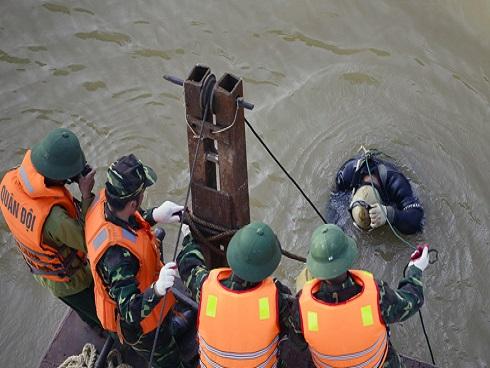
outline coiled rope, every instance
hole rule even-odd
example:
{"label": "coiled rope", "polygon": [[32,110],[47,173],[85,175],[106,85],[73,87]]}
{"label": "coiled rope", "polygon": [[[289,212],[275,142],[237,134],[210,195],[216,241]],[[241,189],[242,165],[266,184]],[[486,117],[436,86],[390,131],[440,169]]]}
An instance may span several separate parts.
{"label": "coiled rope", "polygon": [[[94,368],[97,358],[97,351],[94,345],[90,343],[86,343],[83,348],[81,354],[68,357],[58,368]],[[122,358],[120,352],[114,348],[107,356],[106,365],[107,368],[134,368],[130,365],[122,362]]]}
{"label": "coiled rope", "polygon": [[[225,253],[219,247],[219,242],[222,242],[224,239],[231,238],[239,229],[228,229],[210,222],[203,220],[186,210],[184,213],[184,220],[189,226],[192,232],[193,236],[195,236],[198,241],[206,245],[210,250],[219,255],[223,255]],[[303,257],[288,251],[281,248],[282,256],[305,263],[306,259]],[[212,233],[211,237],[203,234],[203,228],[205,233]]]}

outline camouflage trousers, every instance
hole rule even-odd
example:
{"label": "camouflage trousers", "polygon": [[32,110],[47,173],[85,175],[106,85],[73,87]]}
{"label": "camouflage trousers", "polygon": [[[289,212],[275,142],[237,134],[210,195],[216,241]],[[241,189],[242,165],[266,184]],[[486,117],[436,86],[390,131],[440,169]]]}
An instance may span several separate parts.
{"label": "camouflage trousers", "polygon": [[[160,328],[152,362],[152,367],[159,368],[192,368],[197,367],[198,362],[196,332],[193,323],[193,328],[187,332],[177,331],[175,320],[176,317],[173,312],[170,312],[165,319]],[[146,334],[140,335],[136,342],[125,341],[125,343],[132,347],[135,351],[149,361],[153,344],[155,338],[156,330]]]}
{"label": "camouflage trousers", "polygon": [[58,298],[72,308],[78,315],[81,319],[91,327],[96,327],[102,328],[101,324],[98,319],[95,305],[94,288],[92,283],[91,286],[87,288],[76,294],[70,295],[63,297]]}

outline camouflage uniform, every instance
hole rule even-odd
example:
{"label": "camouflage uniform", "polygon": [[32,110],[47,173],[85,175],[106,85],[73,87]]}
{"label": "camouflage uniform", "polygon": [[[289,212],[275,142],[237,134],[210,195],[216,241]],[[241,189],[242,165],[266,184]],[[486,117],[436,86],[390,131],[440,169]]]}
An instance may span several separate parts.
{"label": "camouflage uniform", "polygon": [[[97,266],[98,271],[108,289],[109,295],[117,302],[120,319],[120,326],[125,339],[125,343],[129,344],[132,348],[149,360],[156,331],[143,335],[140,325],[140,321],[149,315],[153,309],[159,302],[161,298],[156,295],[152,285],[145,290],[140,291],[136,278],[139,268],[139,261],[129,250],[121,246],[114,245],[110,247],[102,257]],[[174,311],[170,311],[161,326],[152,364],[156,367],[184,367],[181,361],[181,355],[173,334],[171,322]],[[113,215],[106,203],[105,212],[107,220],[130,231],[138,228],[138,224],[132,215],[127,223]],[[151,226],[155,224],[152,215],[153,209],[139,212]]]}
{"label": "camouflage uniform", "polygon": [[[376,280],[379,291],[379,300],[380,308],[383,320],[386,325],[404,321],[416,313],[423,304],[424,300],[423,294],[422,271],[414,266],[409,267],[407,276],[400,280],[397,291],[390,288],[388,284],[383,281]],[[330,285],[322,281],[319,291],[315,294],[315,298],[331,303],[335,303],[342,302],[356,295],[361,291],[361,287],[354,282],[350,276],[340,285]],[[289,334],[295,337],[294,342],[297,348],[304,352],[308,346],[301,333],[301,326],[298,302],[296,299],[293,309],[293,314],[294,334]],[[389,368],[402,367],[399,356],[390,342],[387,357],[382,368]]]}
{"label": "camouflage uniform", "polygon": [[[201,289],[203,284],[209,273],[209,269],[206,267],[204,257],[200,247],[194,240],[190,234],[183,239],[183,248],[177,258],[177,263],[180,275],[186,287],[190,290],[193,297],[198,304],[200,301]],[[293,299],[290,291],[285,285],[281,284],[278,280],[274,279],[275,284],[279,291],[279,312],[280,338],[284,337],[290,329],[290,310]],[[230,277],[221,281],[224,286],[232,290],[245,290],[254,287],[258,283],[253,283],[242,280],[232,273]],[[279,360],[278,367],[286,367],[285,361]]]}

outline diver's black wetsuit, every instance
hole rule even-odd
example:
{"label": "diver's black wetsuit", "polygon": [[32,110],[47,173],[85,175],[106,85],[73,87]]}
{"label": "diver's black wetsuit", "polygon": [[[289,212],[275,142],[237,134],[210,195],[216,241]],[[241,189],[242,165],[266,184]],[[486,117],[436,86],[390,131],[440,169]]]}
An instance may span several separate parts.
{"label": "diver's black wetsuit", "polygon": [[[422,230],[422,223],[424,212],[417,197],[413,193],[411,186],[407,178],[391,163],[375,158],[369,159],[371,174],[376,177],[380,185],[375,185],[379,192],[384,205],[393,207],[393,210],[389,210],[389,220],[396,229],[405,234],[411,234]],[[344,163],[338,172],[336,178],[336,192],[346,192],[365,184],[364,177],[369,174],[364,159],[358,172],[356,174],[356,168],[359,157],[351,159]]]}

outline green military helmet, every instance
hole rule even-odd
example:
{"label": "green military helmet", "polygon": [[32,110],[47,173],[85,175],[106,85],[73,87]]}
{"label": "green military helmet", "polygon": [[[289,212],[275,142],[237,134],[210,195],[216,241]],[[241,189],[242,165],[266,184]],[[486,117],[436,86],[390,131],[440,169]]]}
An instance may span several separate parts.
{"label": "green military helmet", "polygon": [[345,234],[341,228],[333,224],[324,224],[317,228],[312,235],[310,249],[307,259],[307,267],[313,277],[321,279],[332,279],[346,272],[352,265],[358,256],[358,251],[356,243],[353,239]]}
{"label": "green military helmet", "polygon": [[48,135],[32,149],[31,160],[37,171],[46,178],[57,180],[65,180],[79,175],[84,169],[86,162],[85,156],[80,146],[79,140],[73,132],[64,128],[57,128],[48,133]]}
{"label": "green military helmet", "polygon": [[272,274],[275,270],[280,262],[281,256],[281,249],[280,244],[276,236],[270,227],[264,223],[256,222],[247,225],[240,229],[232,238],[229,243],[226,254],[228,263],[236,275],[242,279],[249,282],[258,282],[263,280]]}

